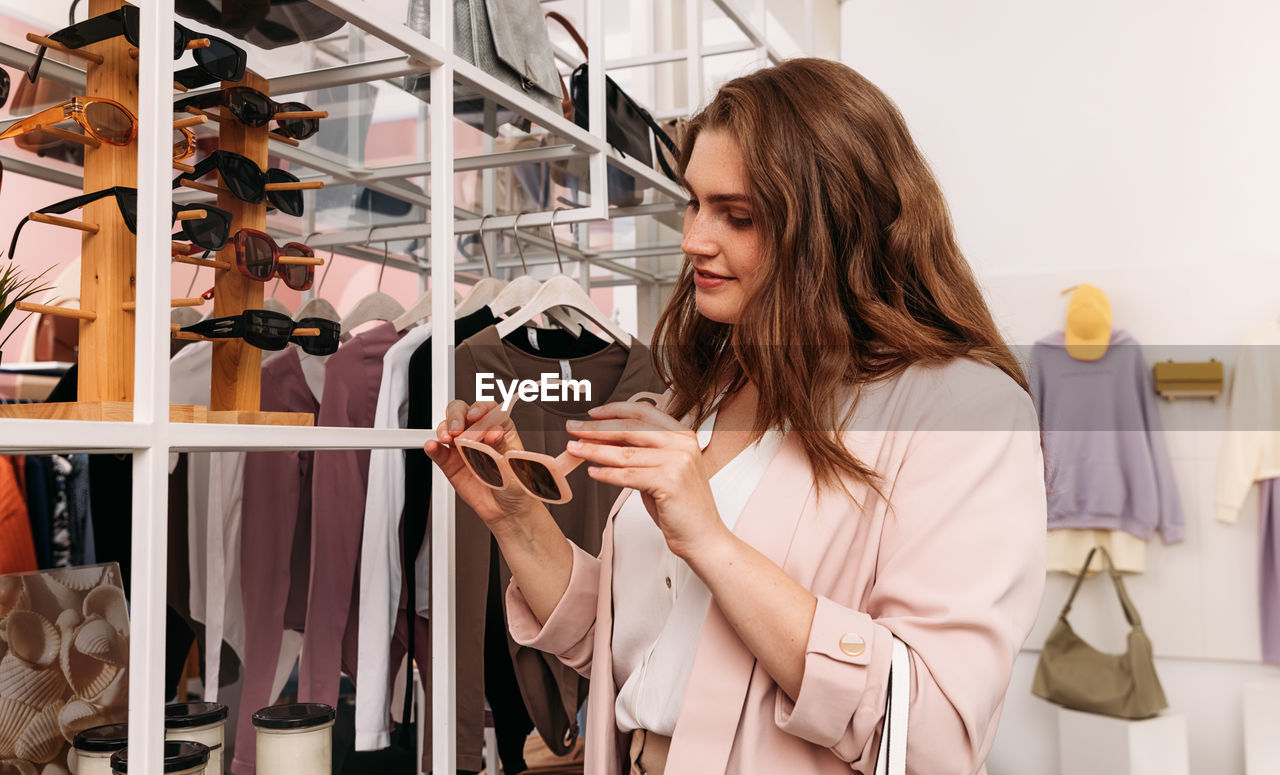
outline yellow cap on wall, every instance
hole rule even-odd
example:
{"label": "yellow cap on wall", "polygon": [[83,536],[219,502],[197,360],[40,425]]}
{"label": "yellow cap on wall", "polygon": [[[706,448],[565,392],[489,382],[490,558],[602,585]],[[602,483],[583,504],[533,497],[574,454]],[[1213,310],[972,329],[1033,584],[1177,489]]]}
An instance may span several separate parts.
{"label": "yellow cap on wall", "polygon": [[1104,293],[1097,287],[1087,284],[1079,284],[1069,300],[1065,330],[1065,344],[1068,354],[1077,359],[1091,361],[1101,358],[1106,352],[1111,337],[1112,317],[1109,301]]}

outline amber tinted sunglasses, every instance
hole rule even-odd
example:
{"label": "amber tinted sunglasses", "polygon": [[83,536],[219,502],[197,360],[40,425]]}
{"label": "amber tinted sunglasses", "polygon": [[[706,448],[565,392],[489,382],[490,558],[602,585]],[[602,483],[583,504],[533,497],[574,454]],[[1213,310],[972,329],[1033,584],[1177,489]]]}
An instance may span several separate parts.
{"label": "amber tinted sunglasses", "polygon": [[[572,499],[572,492],[566,477],[584,461],[566,451],[555,457],[547,454],[514,449],[501,454],[491,446],[465,438],[455,438],[453,442],[461,452],[463,461],[480,482],[494,489],[504,489],[512,480],[534,498],[552,504],[566,503]],[[641,392],[629,398],[628,402],[648,401],[656,406],[662,403],[663,397],[657,393]]]}
{"label": "amber tinted sunglasses", "polygon": [[[137,131],[137,118],[124,106],[110,99],[94,97],[75,97],[67,101],[17,121],[0,134],[1,140],[29,133],[68,120],[75,121],[82,129],[85,135],[99,142],[117,146],[126,146],[135,139]],[[180,160],[188,157],[194,153],[195,139],[192,132],[185,128],[174,129],[172,156],[173,160]]]}
{"label": "amber tinted sunglasses", "polygon": [[65,102],[19,120],[0,134],[0,140],[34,131],[43,126],[49,126],[65,120],[74,120],[84,131],[86,135],[100,142],[120,146],[128,145],[135,138],[137,128],[136,119],[132,113],[121,104],[109,99],[94,97],[74,97]]}

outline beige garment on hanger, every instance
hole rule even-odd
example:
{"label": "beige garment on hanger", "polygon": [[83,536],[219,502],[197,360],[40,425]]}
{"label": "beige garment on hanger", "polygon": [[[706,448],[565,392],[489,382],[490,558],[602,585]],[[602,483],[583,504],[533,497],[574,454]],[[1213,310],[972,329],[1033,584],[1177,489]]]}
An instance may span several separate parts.
{"label": "beige garment on hanger", "polygon": [[[1064,529],[1048,530],[1046,542],[1046,564],[1048,572],[1060,572],[1077,575],[1091,548],[1096,545],[1104,547],[1111,555],[1115,568],[1121,572],[1138,573],[1145,572],[1147,542],[1142,539],[1120,530],[1098,529]],[[1101,568],[1101,562],[1096,556],[1090,570],[1090,576]]]}

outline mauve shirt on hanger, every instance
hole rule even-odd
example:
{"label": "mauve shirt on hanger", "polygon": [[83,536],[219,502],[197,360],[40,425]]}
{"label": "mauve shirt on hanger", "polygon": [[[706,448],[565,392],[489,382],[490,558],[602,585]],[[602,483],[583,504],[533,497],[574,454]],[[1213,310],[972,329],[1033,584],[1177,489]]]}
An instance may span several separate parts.
{"label": "mauve shirt on hanger", "polygon": [[[295,551],[297,532],[311,523],[311,490],[314,453],[311,449],[246,453],[241,538],[241,578],[245,619],[245,647],[244,684],[237,724],[239,743],[230,770],[237,775],[254,775],[256,755],[256,737],[251,714],[275,701],[272,691],[287,622],[286,609],[293,589],[306,590],[309,582],[310,548],[308,541],[301,553]],[[269,359],[262,368],[261,411],[317,413],[321,405],[306,382],[297,347],[291,347]]]}
{"label": "mauve shirt on hanger", "polygon": [[[356,679],[356,656],[358,633],[358,565],[367,486],[369,450],[324,450],[315,452],[313,472],[310,582],[300,668],[298,698],[300,702],[319,702],[336,708],[342,671]],[[326,362],[322,402],[316,425],[369,428],[373,425],[385,353],[401,336],[389,322],[383,322],[343,344]]]}

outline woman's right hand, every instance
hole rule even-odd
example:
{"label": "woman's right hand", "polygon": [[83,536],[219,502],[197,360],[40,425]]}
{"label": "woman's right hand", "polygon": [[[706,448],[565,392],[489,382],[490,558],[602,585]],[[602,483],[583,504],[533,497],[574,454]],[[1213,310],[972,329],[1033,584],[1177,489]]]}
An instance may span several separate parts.
{"label": "woman's right hand", "polygon": [[500,454],[513,449],[524,449],[508,412],[503,412],[496,402],[480,402],[470,405],[460,400],[454,400],[446,407],[446,418],[436,429],[436,440],[425,443],[424,450],[430,459],[441,468],[458,494],[491,529],[498,522],[527,513],[541,505],[513,481],[501,489],[494,489],[480,481],[462,459],[461,448],[451,443],[456,437],[464,438],[491,446]]}

